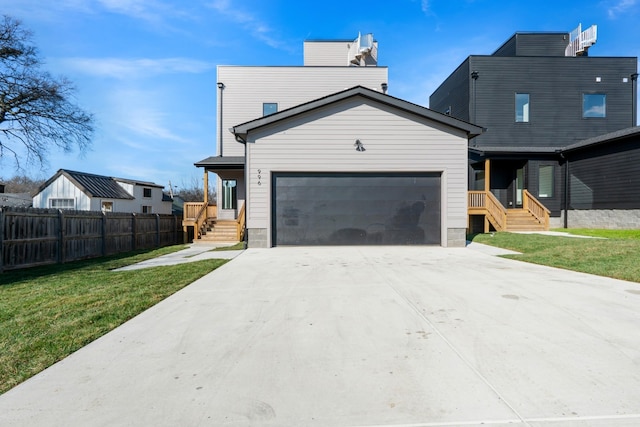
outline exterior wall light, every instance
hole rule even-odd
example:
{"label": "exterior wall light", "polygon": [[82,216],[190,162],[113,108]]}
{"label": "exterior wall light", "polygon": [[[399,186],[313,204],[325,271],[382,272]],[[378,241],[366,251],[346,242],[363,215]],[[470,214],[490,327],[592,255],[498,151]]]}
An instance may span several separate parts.
{"label": "exterior wall light", "polygon": [[360,140],[359,139],[355,141],[354,146],[356,147],[356,151],[362,152],[366,151],[365,147],[364,146]]}

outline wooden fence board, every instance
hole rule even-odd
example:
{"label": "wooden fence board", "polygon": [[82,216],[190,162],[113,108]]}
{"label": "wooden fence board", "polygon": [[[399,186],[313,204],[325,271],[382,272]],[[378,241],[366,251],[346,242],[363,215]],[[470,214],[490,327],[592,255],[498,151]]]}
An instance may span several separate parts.
{"label": "wooden fence board", "polygon": [[178,218],[172,215],[117,213],[24,208],[0,208],[0,271],[73,261],[88,258],[92,258],[140,249],[147,249],[181,243]]}

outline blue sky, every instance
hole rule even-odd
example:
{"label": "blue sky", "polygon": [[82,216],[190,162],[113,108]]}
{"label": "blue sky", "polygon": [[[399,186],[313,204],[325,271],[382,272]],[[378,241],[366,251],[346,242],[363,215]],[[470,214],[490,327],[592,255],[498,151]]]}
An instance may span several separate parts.
{"label": "blue sky", "polygon": [[[0,0],[1,12],[21,20],[34,34],[34,40],[50,73],[69,77],[77,86],[77,103],[96,116],[96,129],[91,150],[83,156],[52,151],[45,169],[31,168],[26,173],[35,178],[46,178],[62,168],[113,176],[152,181],[162,185],[187,186],[202,180],[202,172],[193,163],[216,153],[216,65],[302,65],[304,39],[355,39],[359,33],[373,33],[379,44],[379,64],[389,66],[389,94],[427,107],[429,94],[470,54],[490,54],[517,31],[570,31],[580,23],[585,27],[598,24],[598,42],[590,51],[591,56],[640,56],[640,0],[565,1],[479,0],[309,1],[273,0]],[[12,163],[6,158],[0,162],[0,177],[8,178],[15,174]]]}

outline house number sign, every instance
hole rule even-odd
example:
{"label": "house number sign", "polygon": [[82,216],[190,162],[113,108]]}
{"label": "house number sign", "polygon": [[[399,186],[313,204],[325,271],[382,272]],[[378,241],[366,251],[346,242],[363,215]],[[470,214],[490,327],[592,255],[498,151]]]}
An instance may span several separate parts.
{"label": "house number sign", "polygon": [[261,169],[258,169],[257,172],[257,183],[260,187],[261,185]]}

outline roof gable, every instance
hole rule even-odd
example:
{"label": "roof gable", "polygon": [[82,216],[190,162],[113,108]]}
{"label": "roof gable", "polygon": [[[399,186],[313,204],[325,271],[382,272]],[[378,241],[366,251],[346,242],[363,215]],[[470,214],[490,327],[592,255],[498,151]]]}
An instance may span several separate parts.
{"label": "roof gable", "polygon": [[112,178],[110,177],[68,170],[60,169],[57,173],[40,186],[36,194],[37,195],[50,185],[57,179],[62,176],[69,180],[79,189],[89,197],[95,197],[111,199],[126,199],[131,200],[135,198],[129,193]]}
{"label": "roof gable", "polygon": [[360,86],[332,94],[276,113],[234,126],[231,131],[239,142],[245,143],[249,133],[262,127],[292,118],[311,111],[355,97],[363,97],[416,115],[466,132],[469,138],[475,137],[485,130],[481,127],[440,113],[407,101]]}

